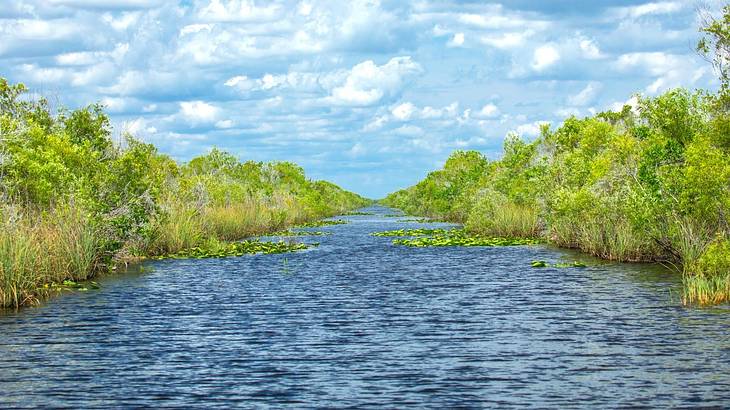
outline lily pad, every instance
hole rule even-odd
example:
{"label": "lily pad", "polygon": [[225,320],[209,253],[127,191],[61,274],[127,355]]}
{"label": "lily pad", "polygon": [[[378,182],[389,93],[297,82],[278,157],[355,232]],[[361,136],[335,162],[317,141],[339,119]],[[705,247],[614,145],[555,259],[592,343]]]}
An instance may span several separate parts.
{"label": "lily pad", "polygon": [[295,228],[310,228],[328,226],[347,224],[347,221],[338,219],[339,220],[324,220],[311,222],[300,224],[295,226]]}
{"label": "lily pad", "polygon": [[233,242],[210,248],[206,248],[196,247],[184,250],[179,252],[158,257],[157,259],[176,259],[195,258],[199,259],[212,258],[219,258],[233,256],[242,256],[246,254],[275,254],[293,252],[310,248],[318,245],[317,243],[309,244],[294,242],[287,242],[283,241],[275,242],[271,242],[255,240],[247,240],[239,242]]}

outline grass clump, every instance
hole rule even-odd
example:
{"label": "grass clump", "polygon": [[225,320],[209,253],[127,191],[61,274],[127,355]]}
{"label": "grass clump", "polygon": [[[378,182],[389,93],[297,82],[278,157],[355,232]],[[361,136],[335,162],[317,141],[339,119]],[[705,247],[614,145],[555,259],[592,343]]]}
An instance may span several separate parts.
{"label": "grass clump", "polygon": [[719,236],[715,241],[711,243],[694,264],[686,267],[683,276],[683,300],[685,304],[713,305],[730,301],[730,241],[723,236]]}

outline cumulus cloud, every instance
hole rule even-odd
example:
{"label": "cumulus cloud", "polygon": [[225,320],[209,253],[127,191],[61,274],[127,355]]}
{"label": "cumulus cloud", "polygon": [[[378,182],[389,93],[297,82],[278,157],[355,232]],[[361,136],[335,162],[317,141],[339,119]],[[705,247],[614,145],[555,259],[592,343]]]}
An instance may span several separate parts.
{"label": "cumulus cloud", "polygon": [[180,103],[180,114],[192,124],[209,123],[214,122],[218,117],[220,110],[214,105],[201,101],[187,101]]}
{"label": "cumulus cloud", "polygon": [[664,1],[660,2],[654,2],[637,5],[635,6],[621,7],[614,9],[614,14],[620,18],[638,18],[649,15],[668,14],[674,13],[679,11],[686,6],[680,2],[674,1]]}
{"label": "cumulus cloud", "polygon": [[456,35],[455,33],[449,42],[448,41],[448,46],[453,47],[460,47],[464,45],[465,37],[464,33],[456,33]]}
{"label": "cumulus cloud", "polygon": [[548,125],[551,123],[548,121],[535,121],[535,122],[519,125],[514,131],[519,135],[532,138],[536,137],[540,134],[542,125]]}
{"label": "cumulus cloud", "polygon": [[[605,2],[569,0],[562,2],[462,2],[355,0],[340,3],[317,0],[187,0],[183,2],[152,0],[22,0],[0,6],[0,72],[12,82],[25,82],[35,93],[48,95],[71,108],[97,101],[105,104],[117,129],[133,132],[183,161],[214,145],[255,160],[296,159],[311,173],[353,183],[352,187],[375,197],[412,182],[445,159],[452,149],[478,149],[497,158],[504,135],[512,129],[532,139],[543,121],[556,124],[568,115],[588,115],[598,107],[619,109],[635,91],[654,95],[674,86],[718,87],[711,68],[687,47],[697,35],[696,15],[687,2],[669,0]],[[341,169],[362,166],[348,175]]]}
{"label": "cumulus cloud", "polygon": [[392,115],[397,119],[403,121],[410,119],[412,115],[416,110],[416,108],[411,102],[407,102],[397,106],[391,110]]}
{"label": "cumulus cloud", "polygon": [[343,84],[334,88],[331,95],[325,100],[330,103],[337,105],[365,106],[374,104],[385,97],[393,97],[399,94],[405,83],[413,77],[423,72],[422,67],[408,56],[394,57],[385,64],[381,66],[376,65],[372,60],[365,61],[354,66],[347,76]]}
{"label": "cumulus cloud", "polygon": [[532,64],[532,68],[537,71],[542,71],[555,64],[560,60],[560,55],[557,49],[554,45],[546,44],[539,47],[534,50]]}
{"label": "cumulus cloud", "polygon": [[485,105],[479,110],[479,111],[477,116],[481,118],[495,118],[499,116],[500,115],[500,111],[498,107],[494,104],[493,103],[489,103]]}
{"label": "cumulus cloud", "polygon": [[198,16],[201,21],[226,22],[252,22],[271,21],[279,15],[280,9],[279,5],[268,5],[264,7],[258,6],[251,0],[212,0],[198,12]]}
{"label": "cumulus cloud", "polygon": [[596,82],[592,82],[588,84],[578,93],[569,97],[568,102],[570,105],[575,106],[582,107],[593,103],[596,98],[602,87],[602,84]]}
{"label": "cumulus cloud", "polygon": [[481,37],[480,41],[484,44],[500,49],[509,49],[523,45],[529,37],[535,34],[533,30],[527,30],[520,32],[511,32],[485,35]]}

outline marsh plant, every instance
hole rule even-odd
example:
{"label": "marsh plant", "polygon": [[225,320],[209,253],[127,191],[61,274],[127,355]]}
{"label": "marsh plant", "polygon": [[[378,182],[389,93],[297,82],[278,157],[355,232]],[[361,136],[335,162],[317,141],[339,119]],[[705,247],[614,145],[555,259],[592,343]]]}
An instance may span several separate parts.
{"label": "marsh plant", "polygon": [[621,261],[660,261],[676,267],[683,273],[685,287],[684,302],[690,304],[714,304],[728,301],[730,297],[730,252],[728,248],[730,204],[730,86],[729,66],[730,9],[727,5],[722,18],[710,21],[702,30],[704,36],[698,48],[720,73],[721,86],[718,92],[673,89],[655,97],[637,96],[638,104],[584,118],[570,117],[554,130],[544,125],[537,140],[526,141],[513,134],[506,137],[502,158],[491,162],[477,151],[457,151],[450,156],[442,169],[432,172],[416,185],[389,195],[383,202],[406,213],[464,223],[467,231],[481,235],[504,237],[541,238],[560,246],[578,249],[602,258]]}
{"label": "marsh plant", "polygon": [[83,281],[120,263],[157,255],[222,255],[246,253],[254,248],[266,253],[294,249],[303,245],[231,244],[226,243],[343,213],[365,206],[369,201],[327,182],[307,180],[301,167],[289,162],[241,162],[233,155],[216,149],[181,165],[152,146],[125,134],[121,143],[113,142],[109,118],[100,104],[94,104],[72,111],[62,109],[54,113],[46,100],[30,98],[23,84],[11,84],[0,77],[0,307],[33,303],[47,293],[48,284]]}

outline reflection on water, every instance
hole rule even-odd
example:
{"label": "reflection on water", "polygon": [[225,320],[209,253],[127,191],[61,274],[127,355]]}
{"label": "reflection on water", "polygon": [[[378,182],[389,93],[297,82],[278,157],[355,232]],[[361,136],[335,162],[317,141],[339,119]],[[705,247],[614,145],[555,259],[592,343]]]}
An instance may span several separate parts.
{"label": "reflection on water", "polygon": [[[391,246],[389,238],[368,236],[370,232],[423,225],[383,216],[394,212],[384,208],[371,208],[379,215],[347,217],[352,223],[324,228],[334,235],[301,239],[322,242],[318,248],[296,254],[251,256],[225,259],[156,261],[145,264],[146,273],[133,272],[105,277],[99,291],[66,293],[39,307],[0,315],[0,407],[29,406],[181,406],[186,407],[337,406],[427,407],[532,406],[586,407],[727,405],[730,401],[730,346],[728,309],[686,309],[677,304],[679,277],[653,265],[604,263],[576,253],[544,246],[496,248],[411,248]],[[579,260],[592,264],[586,269],[530,268],[530,261],[538,259],[552,263]]]}

